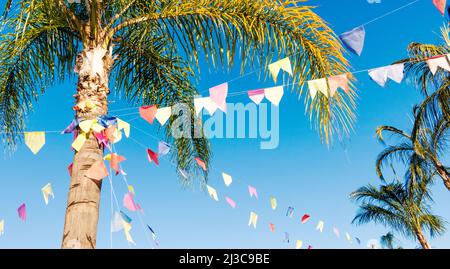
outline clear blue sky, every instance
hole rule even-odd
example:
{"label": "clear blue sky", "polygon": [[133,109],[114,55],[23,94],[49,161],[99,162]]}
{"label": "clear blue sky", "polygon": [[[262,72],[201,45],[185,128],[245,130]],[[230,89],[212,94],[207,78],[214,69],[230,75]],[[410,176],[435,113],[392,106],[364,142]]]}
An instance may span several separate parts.
{"label": "clear blue sky", "polygon": [[[280,144],[276,150],[260,150],[258,139],[211,140],[214,153],[210,183],[218,190],[221,201],[217,203],[195,185],[189,188],[182,187],[176,177],[174,169],[168,162],[162,162],[159,168],[148,164],[144,149],[128,139],[117,144],[118,152],[128,158],[123,164],[136,191],[136,198],[145,210],[144,221],[152,226],[158,234],[161,248],[294,248],[297,239],[316,248],[357,248],[356,243],[348,244],[343,235],[346,231],[360,238],[364,247],[369,239],[376,238],[388,231],[381,226],[367,225],[356,227],[350,223],[358,207],[347,198],[350,192],[367,183],[378,184],[373,162],[383,147],[375,140],[374,131],[377,126],[386,124],[401,127],[409,126],[412,106],[420,100],[418,92],[404,81],[401,85],[390,82],[386,88],[381,88],[369,79],[367,73],[357,74],[359,95],[358,106],[358,120],[350,139],[345,146],[337,143],[330,149],[321,144],[316,132],[310,128],[310,123],[304,113],[303,101],[287,91],[280,105]],[[46,146],[35,156],[22,144],[13,155],[6,154],[0,162],[0,219],[6,219],[5,235],[0,236],[0,248],[58,248],[61,242],[69,179],[66,167],[72,160],[71,135],[48,134]],[[443,24],[443,19],[430,0],[422,0],[413,5],[366,27],[366,43],[362,57],[349,56],[354,70],[383,66],[406,56],[406,47],[411,42],[440,43],[439,29]],[[309,3],[318,6],[315,11],[326,20],[337,33],[342,33],[411,1],[407,0],[383,0],[378,4],[371,4],[366,0],[316,0]],[[28,120],[29,130],[61,130],[68,124],[73,116],[72,106],[75,80],[51,88],[42,96]],[[104,181],[98,235],[98,248],[110,248],[110,186]],[[439,180],[434,188],[435,212],[450,220],[450,196]],[[237,68],[230,73],[216,72],[209,73],[205,66],[198,88],[204,90],[238,76]],[[230,83],[229,92],[273,86],[273,81],[261,82],[256,75]],[[132,234],[139,248],[150,247],[136,213],[128,212],[133,219]],[[40,190],[48,182],[52,183],[56,197],[46,207]],[[155,149],[158,141],[132,129],[131,137]],[[120,202],[127,188],[120,177],[114,177],[114,187]],[[128,248],[123,232],[113,233],[113,247]],[[218,171],[225,171],[234,177],[236,184],[226,189]],[[255,230],[247,226],[249,214],[252,210],[258,212],[261,218]],[[450,234],[430,241],[433,247],[450,247]],[[27,204],[27,223],[19,221],[16,210],[23,201]],[[114,102],[110,109],[121,109],[129,106],[113,93],[109,96]],[[256,186],[260,196],[258,200],[248,197],[246,183]],[[140,119],[134,122],[136,126],[158,136],[153,128]],[[224,201],[224,195],[232,196],[239,205],[232,210]],[[269,198],[272,194],[278,199],[279,209],[275,211],[270,210]],[[325,231],[321,234],[314,229],[319,218],[325,221]],[[296,208],[293,220],[284,216],[288,205]],[[303,213],[309,213],[312,218],[307,224],[301,225],[299,219]],[[249,102],[246,96],[230,97],[229,102]],[[341,239],[336,238],[332,231],[333,225],[341,231]],[[269,221],[276,225],[276,233],[272,234],[267,226]],[[283,242],[284,231],[292,236],[289,244]],[[403,241],[403,247],[416,247],[417,244]],[[125,116],[125,120],[136,116]]]}

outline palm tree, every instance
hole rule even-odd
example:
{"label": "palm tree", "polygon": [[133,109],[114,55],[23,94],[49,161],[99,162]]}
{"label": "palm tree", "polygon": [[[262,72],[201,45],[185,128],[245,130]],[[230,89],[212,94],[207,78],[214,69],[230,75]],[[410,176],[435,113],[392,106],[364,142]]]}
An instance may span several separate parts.
{"label": "palm tree", "polygon": [[405,185],[398,181],[382,184],[379,188],[369,184],[351,193],[350,198],[358,202],[361,202],[359,211],[352,222],[360,225],[370,222],[381,224],[398,232],[409,238],[415,238],[425,250],[431,248],[425,237],[424,230],[428,230],[431,237],[438,235],[443,234],[445,230],[445,222],[438,216],[432,214],[428,201],[432,200],[427,186],[430,182],[430,178],[426,178],[417,183],[413,184],[412,188]]}
{"label": "palm tree", "polygon": [[[111,86],[133,104],[153,104],[159,107],[182,103],[187,104],[191,115],[195,115],[192,99],[199,93],[192,82],[199,70],[199,63],[204,57],[211,67],[221,66],[231,68],[236,58],[240,58],[242,73],[247,67],[266,66],[275,58],[290,56],[295,74],[293,84],[303,85],[308,80],[348,73],[348,63],[343,55],[344,51],[335,34],[319,16],[301,0],[84,0],[78,1],[52,0],[16,0],[9,11],[9,0],[5,21],[5,32],[0,38],[0,124],[5,142],[12,147],[22,139],[20,135],[25,127],[24,118],[31,110],[38,97],[50,85],[76,75],[78,79],[75,97],[75,118],[94,119],[108,114],[108,96]],[[88,134],[87,141],[80,150],[74,154],[73,169],[68,198],[62,247],[67,248],[72,240],[78,240],[82,248],[95,248],[101,184],[86,177],[85,173],[95,161],[102,159],[103,149],[92,134]],[[321,94],[312,100],[305,98],[308,113],[313,120],[322,140],[329,144],[335,134],[350,133],[355,117],[355,92],[351,89],[348,93],[338,92],[332,99]],[[186,138],[174,139],[170,134],[171,127],[181,115],[173,115],[165,129],[167,139],[175,145],[173,153],[179,169],[187,170],[189,174],[201,174],[205,183],[207,176],[194,165],[192,156],[197,156],[209,164],[210,154],[208,143],[204,138]],[[188,118],[191,127],[189,133],[198,132],[198,121]],[[308,96],[302,87],[293,87],[300,96]],[[259,72],[268,75],[267,67]]]}
{"label": "palm tree", "polygon": [[416,107],[413,112],[414,118],[414,122],[413,131],[409,133],[392,126],[381,126],[376,129],[377,138],[384,144],[383,132],[386,132],[398,138],[398,144],[387,146],[378,156],[376,162],[376,172],[381,179],[384,179],[382,170],[384,166],[394,160],[398,160],[402,162],[408,167],[407,171],[411,176],[405,177],[414,180],[428,174],[436,172],[443,181],[446,188],[450,191],[450,173],[448,168],[441,161],[448,151],[448,146],[450,131],[450,122],[446,120],[443,115],[428,124],[429,127],[419,124],[418,114],[421,107]]}
{"label": "palm tree", "polygon": [[401,247],[400,246],[396,247],[395,246],[397,240],[392,232],[388,232],[387,234],[381,236],[380,238],[380,242],[382,247],[388,249],[401,249]]}

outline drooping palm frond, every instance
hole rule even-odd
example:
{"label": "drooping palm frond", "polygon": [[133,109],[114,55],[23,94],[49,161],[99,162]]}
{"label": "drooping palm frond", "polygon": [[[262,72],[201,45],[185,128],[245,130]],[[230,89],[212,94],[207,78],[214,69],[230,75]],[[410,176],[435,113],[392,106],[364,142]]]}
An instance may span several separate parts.
{"label": "drooping palm frond", "polygon": [[[105,46],[137,25],[149,22],[156,23],[166,36],[172,38],[179,54],[184,54],[188,62],[198,67],[200,58],[203,54],[212,66],[221,65],[230,69],[238,56],[241,61],[241,71],[246,67],[266,66],[277,57],[290,56],[293,63],[295,76],[291,84],[303,85],[308,80],[348,73],[348,64],[343,55],[343,49],[332,30],[313,12],[311,7],[299,5],[305,1],[283,0],[232,0],[228,1],[214,0],[195,0],[187,1],[163,0],[157,1],[138,0],[126,2],[131,3],[127,10],[113,23],[103,29]],[[329,144],[334,134],[344,135],[350,133],[355,117],[355,93],[352,89],[347,93],[338,92],[334,97],[327,98],[319,94],[312,102],[306,97],[307,109],[321,136]],[[310,97],[302,87],[295,87],[300,95]],[[268,71],[264,67],[261,71]]]}
{"label": "drooping palm frond", "polygon": [[[65,14],[51,1],[31,1],[22,8],[22,12],[13,15],[7,22],[8,32],[0,37],[0,128],[4,142],[13,147],[20,138],[20,133],[24,127],[24,116],[32,109],[33,104],[49,85],[70,76],[79,47],[79,35],[70,27]],[[12,28],[16,32],[11,32]]]}

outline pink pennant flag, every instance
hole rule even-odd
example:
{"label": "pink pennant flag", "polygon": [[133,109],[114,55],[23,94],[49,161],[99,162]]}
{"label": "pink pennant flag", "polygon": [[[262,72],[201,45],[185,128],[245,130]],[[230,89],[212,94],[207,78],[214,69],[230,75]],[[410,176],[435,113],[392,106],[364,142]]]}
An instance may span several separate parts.
{"label": "pink pennant flag", "polygon": [[17,211],[18,211],[19,218],[23,221],[26,221],[26,206],[24,202],[21,206],[20,204],[20,206]]}
{"label": "pink pennant flag", "polygon": [[440,67],[448,71],[450,71],[450,66],[448,63],[446,55],[440,55],[442,56],[438,56],[427,59],[426,61],[433,75],[437,72],[439,66]]}
{"label": "pink pennant flag", "polygon": [[215,103],[216,103],[219,108],[220,109],[224,112],[226,113],[226,99],[228,92],[228,83],[226,83],[210,88],[209,91],[210,95],[210,99]]}
{"label": "pink pennant flag", "polygon": [[147,156],[150,163],[153,161],[158,167],[159,163],[158,158],[158,154],[149,149],[147,149]]}
{"label": "pink pennant flag", "polygon": [[269,223],[269,227],[272,232],[276,231],[275,230],[275,225],[273,223]]}
{"label": "pink pennant flag", "polygon": [[442,15],[444,16],[445,14],[446,0],[433,0],[433,4],[434,4],[441,14]]}
{"label": "pink pennant flag", "polygon": [[72,177],[73,163],[72,163],[68,166],[68,169],[67,167],[70,177]]}
{"label": "pink pennant flag", "polygon": [[334,234],[338,237],[340,237],[340,232],[339,231],[335,226],[333,229]]}
{"label": "pink pennant flag", "polygon": [[249,193],[250,197],[256,196],[254,197],[258,198],[258,196],[257,191],[255,187],[249,185],[248,188]]}
{"label": "pink pennant flag", "polygon": [[139,109],[140,116],[144,119],[151,124],[153,124],[157,111],[157,107],[154,105],[150,105],[152,106],[141,106]]}
{"label": "pink pennant flag", "polygon": [[118,164],[123,161],[126,160],[125,157],[119,155],[115,153],[113,153],[111,154],[110,165],[111,169],[113,169],[116,173],[117,176],[119,173],[119,168]]}
{"label": "pink pennant flag", "polygon": [[130,193],[126,193],[123,199],[123,204],[128,210],[133,211],[137,211],[138,209],[132,197],[132,194]]}
{"label": "pink pennant flag", "polygon": [[252,90],[248,91],[248,95],[251,100],[257,104],[260,104],[264,98],[264,89],[259,89],[257,90]]}
{"label": "pink pennant flag", "polygon": [[100,145],[104,145],[105,147],[109,147],[108,143],[108,139],[106,134],[107,133],[103,131],[98,133],[96,132],[94,132],[94,134],[99,144]]}
{"label": "pink pennant flag", "polygon": [[87,170],[86,175],[86,177],[99,181],[106,177],[109,174],[106,166],[103,160],[99,160],[95,162],[94,162],[91,167]]}
{"label": "pink pennant flag", "polygon": [[232,208],[236,208],[236,202],[232,199],[228,197],[225,197],[225,198],[227,202]]}
{"label": "pink pennant flag", "polygon": [[205,171],[207,171],[206,165],[204,161],[197,157],[194,157],[195,160],[200,167]]}
{"label": "pink pennant flag", "polygon": [[310,215],[307,214],[303,215],[303,216],[301,220],[302,225],[303,224],[307,222],[310,218]]}
{"label": "pink pennant flag", "polygon": [[328,78],[328,82],[331,96],[334,96],[335,93],[339,87],[343,89],[347,94],[349,90],[349,86],[348,84],[349,82],[346,74],[343,75],[333,76]]}

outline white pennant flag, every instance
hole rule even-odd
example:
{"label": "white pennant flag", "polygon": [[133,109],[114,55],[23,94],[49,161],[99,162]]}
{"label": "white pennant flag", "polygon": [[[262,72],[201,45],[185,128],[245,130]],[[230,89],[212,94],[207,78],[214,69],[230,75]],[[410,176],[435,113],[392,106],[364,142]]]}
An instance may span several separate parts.
{"label": "white pennant flag", "polygon": [[164,125],[170,117],[172,112],[171,107],[163,107],[165,108],[161,108],[157,109],[157,113],[156,113],[155,117],[161,125]]}
{"label": "white pennant flag", "polygon": [[282,98],[284,93],[283,86],[276,86],[278,87],[274,87],[265,89],[265,96],[273,105],[278,106]]}
{"label": "white pennant flag", "polygon": [[232,181],[232,177],[229,175],[225,173],[222,173],[222,175],[224,182],[227,187],[231,185]]}
{"label": "white pennant flag", "polygon": [[44,186],[41,190],[42,191],[45,203],[47,206],[48,202],[49,196],[53,196],[52,197],[54,200],[54,195],[51,184],[49,182],[48,184]]}
{"label": "white pennant flag", "polygon": [[319,221],[316,227],[316,230],[320,230],[318,231],[323,232],[324,226],[324,222],[323,221]]}

